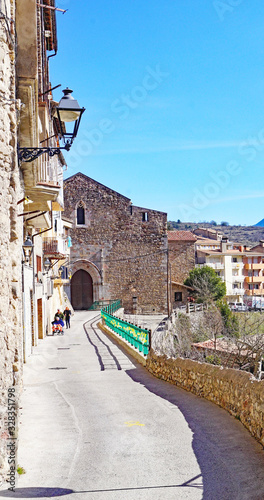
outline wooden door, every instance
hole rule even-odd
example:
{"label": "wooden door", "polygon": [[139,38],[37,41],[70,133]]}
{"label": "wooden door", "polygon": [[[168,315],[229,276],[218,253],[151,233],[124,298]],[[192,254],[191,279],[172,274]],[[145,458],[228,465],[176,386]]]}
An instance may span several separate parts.
{"label": "wooden door", "polygon": [[37,299],[37,310],[38,328],[38,337],[39,339],[43,339],[44,338],[43,333],[43,316],[42,303],[42,299]]}
{"label": "wooden door", "polygon": [[71,280],[71,301],[72,305],[75,310],[87,310],[92,305],[93,301],[93,286],[92,279],[89,273],[83,270],[78,270],[73,276]]}

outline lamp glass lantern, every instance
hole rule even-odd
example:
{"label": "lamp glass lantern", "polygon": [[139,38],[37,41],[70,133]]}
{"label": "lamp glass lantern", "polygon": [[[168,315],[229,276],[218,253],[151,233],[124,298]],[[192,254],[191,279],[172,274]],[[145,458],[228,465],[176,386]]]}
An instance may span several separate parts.
{"label": "lamp glass lantern", "polygon": [[[56,108],[55,115],[58,120],[60,138],[62,138],[65,144],[66,149],[70,149],[74,139],[76,137],[79,127],[82,115],[85,109],[80,107],[77,100],[71,95],[73,91],[67,87],[67,88],[63,90],[64,95]],[[71,123],[72,125],[71,130],[66,131],[65,123]]]}
{"label": "lamp glass lantern", "polygon": [[26,262],[29,262],[29,260],[32,254],[33,249],[33,245],[32,240],[31,240],[29,235],[28,235],[23,245],[22,246],[25,259]]}
{"label": "lamp glass lantern", "polygon": [[44,268],[47,273],[50,269],[52,265],[50,259],[48,258],[46,258],[43,265],[44,265]]}

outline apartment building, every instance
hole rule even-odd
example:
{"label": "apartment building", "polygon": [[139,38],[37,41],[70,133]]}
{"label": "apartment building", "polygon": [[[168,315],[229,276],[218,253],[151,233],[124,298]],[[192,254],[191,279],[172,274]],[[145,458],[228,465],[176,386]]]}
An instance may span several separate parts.
{"label": "apartment building", "polygon": [[227,237],[223,237],[220,243],[219,249],[211,250],[207,250],[203,248],[196,248],[196,265],[199,266],[207,265],[213,268],[217,275],[226,283],[227,297],[228,301],[233,302],[238,302],[242,301],[245,292],[244,287],[244,260],[245,254],[242,246],[235,245],[228,241]]}
{"label": "apartment building", "polygon": [[[229,242],[227,238],[223,237],[218,250],[205,249],[206,245],[213,246],[214,239],[203,246],[199,238],[196,243],[196,266],[207,265],[213,268],[218,275],[225,282],[227,291],[227,297],[230,302],[248,301],[249,298],[254,299],[255,297],[255,302],[262,297],[264,298],[264,241],[262,240],[255,246],[251,248],[241,245]],[[254,307],[254,300],[250,302]]]}
{"label": "apartment building", "polygon": [[245,281],[244,285],[245,291],[245,296],[254,298],[255,297],[259,298],[264,296],[264,241],[260,240],[259,244],[251,248],[249,252],[245,256],[243,260],[244,264],[244,271]]}

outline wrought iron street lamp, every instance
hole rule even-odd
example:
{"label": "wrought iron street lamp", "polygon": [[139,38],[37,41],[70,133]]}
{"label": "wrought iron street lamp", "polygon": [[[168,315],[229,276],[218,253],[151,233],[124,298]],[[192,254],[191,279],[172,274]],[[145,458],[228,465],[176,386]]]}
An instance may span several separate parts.
{"label": "wrought iron street lamp", "polygon": [[50,270],[52,266],[51,262],[49,258],[46,258],[43,265],[44,265],[44,270],[45,268],[46,274],[47,274],[49,270]]}
{"label": "wrought iron street lamp", "polygon": [[31,238],[30,240],[30,236],[27,236],[25,241],[23,245],[22,246],[25,259],[26,263],[27,261],[28,263],[31,256],[33,249],[33,244]]}
{"label": "wrought iron street lamp", "polygon": [[[64,147],[46,147],[24,148],[18,148],[18,157],[19,161],[27,162],[31,162],[46,152],[51,157],[60,154],[61,149],[69,151],[74,140],[77,135],[82,115],[85,109],[80,107],[76,99],[74,99],[71,95],[73,91],[67,87],[67,88],[63,90],[64,95],[55,110],[54,116],[57,120],[55,125],[58,125],[58,133],[59,137],[64,143]],[[65,123],[71,123],[72,125],[70,129],[66,130]]]}

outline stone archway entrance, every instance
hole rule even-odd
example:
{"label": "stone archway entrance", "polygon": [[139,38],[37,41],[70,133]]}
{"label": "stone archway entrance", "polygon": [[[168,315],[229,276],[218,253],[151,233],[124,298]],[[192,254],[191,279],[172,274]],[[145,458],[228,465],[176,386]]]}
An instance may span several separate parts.
{"label": "stone archway entrance", "polygon": [[92,305],[93,301],[93,283],[91,275],[87,271],[80,269],[73,274],[71,281],[71,301],[72,305],[75,310],[87,310]]}

